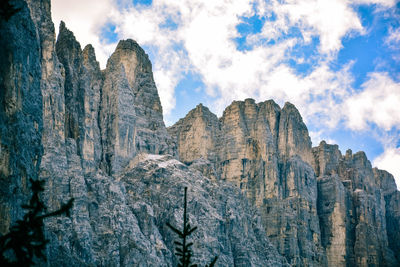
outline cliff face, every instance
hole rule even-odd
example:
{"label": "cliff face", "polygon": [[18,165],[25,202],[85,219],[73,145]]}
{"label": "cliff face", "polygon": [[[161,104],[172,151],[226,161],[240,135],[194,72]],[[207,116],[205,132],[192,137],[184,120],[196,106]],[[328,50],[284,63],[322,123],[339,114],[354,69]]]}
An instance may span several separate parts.
{"label": "cliff face", "polygon": [[173,241],[177,238],[166,226],[167,221],[177,225],[181,223],[184,185],[189,188],[189,215],[192,225],[200,226],[193,239],[196,262],[205,265],[215,255],[219,256],[218,263],[222,266],[286,266],[286,259],[279,254],[269,241],[262,226],[260,215],[235,186],[225,183],[212,182],[194,168],[189,168],[175,159],[176,149],[163,122],[161,105],[153,78],[151,64],[145,52],[132,40],[121,41],[110,58],[105,71],[100,70],[93,48],[89,45],[82,50],[72,32],[61,22],[57,43],[50,15],[50,1],[14,1],[21,10],[8,21],[1,19],[0,28],[2,49],[1,55],[0,166],[1,177],[0,230],[3,235],[13,223],[24,215],[21,206],[30,197],[28,178],[43,179],[47,182],[42,198],[50,210],[54,210],[71,197],[75,198],[71,217],[48,218],[45,223],[48,242],[46,254],[49,266],[171,266],[176,264]]}
{"label": "cliff face", "polygon": [[400,194],[390,174],[372,167],[363,152],[341,154],[337,146],[323,143],[312,149],[307,129],[297,109],[289,102],[282,108],[270,100],[259,104],[251,99],[233,102],[219,119],[201,104],[168,130],[164,125],[160,101],[153,77],[151,63],[142,48],[133,40],[120,41],[105,70],[100,70],[93,47],[89,45],[83,49],[65,24],[61,23],[57,42],[51,17],[49,0],[15,0],[14,4],[22,9],[8,21],[0,20],[0,175],[0,233],[6,233],[10,225],[23,215],[21,205],[29,199],[29,178],[46,180],[46,191],[41,195],[51,211],[70,198],[75,197],[71,217],[50,218],[46,220],[47,256],[50,266],[176,266],[173,241],[177,238],[166,226],[167,220],[175,225],[181,225],[183,188],[189,187],[189,216],[191,224],[199,227],[193,237],[196,262],[204,265],[215,255],[219,255],[218,266],[300,266],[398,266],[400,251]]}
{"label": "cliff face", "polygon": [[42,71],[40,58],[41,54],[36,28],[30,16],[30,12],[26,4],[21,1],[15,1],[22,9],[7,22],[1,18],[0,25],[0,132],[0,233],[5,234],[8,230],[8,226],[22,215],[21,204],[25,203],[28,189],[29,178],[37,178],[41,158],[43,151],[41,139],[43,131],[42,104],[42,95],[40,89]]}
{"label": "cliff face", "polygon": [[157,90],[153,79],[151,63],[142,48],[133,40],[128,40],[124,41],[120,41],[115,51],[108,61],[106,69],[104,72],[104,84],[102,90],[102,95],[100,115],[101,138],[103,146],[103,165],[108,174],[115,174],[120,172],[129,160],[140,152],[145,152],[159,154],[175,154],[174,148],[171,145],[171,141],[164,124],[162,116],[162,109]]}
{"label": "cliff face", "polygon": [[244,101],[236,101],[226,108],[220,120],[206,108],[200,105],[193,110],[183,119],[168,129],[171,135],[176,137],[179,160],[199,166],[197,159],[202,158],[210,162],[210,167],[204,170],[215,170],[216,179],[230,181],[243,191],[252,203],[260,209],[264,226],[268,236],[281,254],[285,255],[291,265],[318,266],[326,264],[326,259],[323,252],[317,209],[317,184],[313,169],[310,164],[312,160],[311,143],[307,130],[296,108],[291,103],[286,103],[282,109],[271,100],[257,104],[251,98]]}
{"label": "cliff face", "polygon": [[350,150],[342,157],[337,145],[329,145],[322,141],[318,147],[312,148],[308,132],[297,109],[288,102],[282,109],[271,100],[256,104],[251,98],[244,101],[234,101],[224,112],[220,120],[205,107],[199,105],[184,118],[168,129],[177,144],[179,160],[193,165],[207,176],[217,180],[227,180],[237,185],[260,210],[266,233],[281,254],[285,256],[290,264],[297,266],[396,266],[400,263],[394,256],[399,254],[399,236],[394,227],[400,227],[398,202],[399,196],[393,177],[386,172],[373,168],[363,152],[352,154]]}
{"label": "cliff face", "polygon": [[322,241],[327,253],[328,262],[338,265],[375,266],[396,266],[398,262],[394,255],[399,255],[399,247],[398,230],[393,229],[394,225],[399,226],[398,204],[398,193],[393,177],[387,172],[373,168],[363,152],[353,153],[349,150],[342,156],[337,145],[329,145],[322,141],[318,147],[313,148],[314,164],[318,178],[318,210],[322,232]]}

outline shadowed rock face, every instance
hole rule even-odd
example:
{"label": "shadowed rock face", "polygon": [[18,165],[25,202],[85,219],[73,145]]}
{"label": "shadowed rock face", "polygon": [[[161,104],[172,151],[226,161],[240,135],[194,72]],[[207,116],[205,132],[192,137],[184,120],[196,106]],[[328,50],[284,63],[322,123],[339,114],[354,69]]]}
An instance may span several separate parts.
{"label": "shadowed rock face", "polygon": [[233,102],[219,119],[201,104],[168,130],[164,126],[160,101],[153,77],[151,63],[142,48],[133,40],[121,41],[107,63],[107,68],[101,72],[92,46],[88,45],[82,50],[71,31],[61,22],[57,43],[48,0],[15,0],[16,5],[22,9],[7,22],[0,20],[0,87],[0,233],[5,233],[10,225],[23,215],[21,206],[29,197],[27,178],[40,178],[46,180],[46,189],[42,197],[51,211],[70,198],[75,197],[71,218],[49,218],[46,222],[46,235],[49,240],[46,253],[50,266],[172,266],[177,263],[173,254],[175,235],[164,225],[168,221],[177,226],[181,224],[183,187],[189,187],[189,216],[192,224],[199,226],[193,237],[196,262],[204,265],[215,255],[219,255],[218,266],[300,266],[398,266],[400,251],[400,194],[391,175],[384,171],[373,168],[363,152],[341,154],[337,146],[323,143],[312,149],[307,129],[297,109],[288,102],[281,108],[271,100],[259,103],[251,99]]}
{"label": "shadowed rock face", "polygon": [[42,105],[42,95],[40,89],[42,71],[40,57],[40,45],[37,41],[35,25],[30,16],[30,12],[26,3],[22,1],[13,1],[21,10],[11,17],[7,22],[0,18],[0,130],[0,234],[5,234],[8,230],[10,223],[21,217],[23,213],[21,206],[28,198],[26,196],[29,184],[29,178],[37,178],[41,157],[43,153],[41,136],[43,132]]}

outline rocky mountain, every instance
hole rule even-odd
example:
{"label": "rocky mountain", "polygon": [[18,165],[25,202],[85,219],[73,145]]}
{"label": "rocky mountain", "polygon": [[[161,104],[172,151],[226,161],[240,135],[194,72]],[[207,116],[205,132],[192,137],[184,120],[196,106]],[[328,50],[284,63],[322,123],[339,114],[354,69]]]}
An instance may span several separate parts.
{"label": "rocky mountain", "polygon": [[321,241],[321,237],[317,207],[317,180],[311,165],[312,157],[311,141],[306,128],[296,108],[291,103],[286,103],[282,109],[271,100],[257,104],[251,98],[244,101],[236,101],[226,108],[222,116],[219,120],[205,107],[199,105],[186,116],[169,129],[170,134],[175,137],[178,149],[179,159],[189,165],[200,157],[210,162],[209,166],[214,171],[216,179],[228,181],[240,188],[252,203],[259,208],[267,235],[279,252],[287,258],[290,264],[302,266],[317,266],[326,265],[327,261]]}
{"label": "rocky mountain", "polygon": [[397,189],[393,176],[385,171],[373,168],[363,152],[353,154],[350,150],[343,156],[336,145],[328,145],[323,140],[318,147],[312,148],[308,131],[297,109],[288,102],[281,108],[271,100],[257,104],[252,98],[244,101],[235,101],[227,108],[220,119],[201,104],[168,129],[177,144],[179,159],[214,180],[233,182],[259,210],[268,237],[281,254],[294,266],[399,266],[399,228],[400,224],[399,201],[400,193]]}
{"label": "rocky mountain", "polygon": [[312,149],[308,131],[297,109],[289,102],[282,108],[271,100],[259,104],[250,99],[232,102],[220,119],[201,104],[168,130],[163,122],[162,109],[148,56],[136,42],[130,39],[121,41],[109,59],[105,70],[100,70],[93,47],[89,45],[82,49],[73,34],[62,21],[57,40],[50,12],[50,0],[14,0],[12,4],[21,9],[8,20],[0,17],[0,171],[0,234],[6,233],[11,225],[24,214],[21,205],[29,199],[29,179],[45,179],[47,188],[42,197],[49,209],[54,210],[71,197],[76,198],[70,217],[49,218],[46,222],[47,261],[37,265],[87,266],[175,266],[174,245],[175,235],[166,225],[166,221],[179,226],[182,222],[183,187],[189,188],[189,222],[199,227],[193,237],[194,260],[204,266],[213,256],[218,255],[218,266],[399,266],[400,257],[400,194],[390,173],[372,167],[363,152],[352,154],[350,150],[343,156],[337,146],[323,143]]}

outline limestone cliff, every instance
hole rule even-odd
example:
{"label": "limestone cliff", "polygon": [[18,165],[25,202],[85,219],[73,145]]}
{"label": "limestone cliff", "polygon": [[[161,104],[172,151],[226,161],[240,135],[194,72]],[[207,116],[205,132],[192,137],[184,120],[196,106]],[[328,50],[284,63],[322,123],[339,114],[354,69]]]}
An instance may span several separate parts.
{"label": "limestone cliff", "polygon": [[181,224],[183,187],[189,187],[189,217],[193,225],[200,226],[194,237],[194,259],[203,265],[214,255],[219,255],[218,266],[360,266],[398,266],[400,251],[400,194],[390,174],[372,167],[363,152],[342,155],[336,146],[323,143],[312,149],[308,131],[297,109],[288,102],[281,108],[271,100],[259,103],[251,99],[233,102],[219,119],[201,104],[169,129],[164,126],[161,105],[148,56],[136,42],[131,39],[120,41],[105,70],[100,70],[93,47],[89,45],[83,49],[65,24],[61,23],[57,42],[50,12],[50,0],[14,0],[15,5],[21,8],[9,21],[0,18],[0,210],[0,234],[6,233],[10,225],[23,215],[22,205],[29,197],[28,178],[46,180],[46,191],[41,195],[50,210],[57,209],[64,200],[75,197],[71,217],[47,218],[45,230],[49,242],[46,252],[49,266],[175,266],[176,260],[173,254],[175,235],[165,226],[167,221],[177,225]]}
{"label": "limestone cliff", "polygon": [[260,208],[264,226],[268,236],[281,254],[285,255],[290,264],[297,266],[319,266],[327,263],[322,248],[319,221],[317,210],[317,184],[313,169],[310,164],[312,160],[311,142],[306,128],[297,109],[291,103],[286,103],[282,109],[272,100],[256,104],[251,98],[244,101],[235,101],[225,109],[223,116],[219,119],[206,108],[200,105],[193,110],[183,119],[168,129],[171,135],[176,137],[179,159],[184,162],[197,164],[198,158],[204,158],[212,163],[210,168],[215,169],[217,179],[232,182],[244,192],[253,204]]}
{"label": "limestone cliff", "polygon": [[318,178],[318,211],[320,219],[323,245],[326,250],[328,261],[337,266],[353,265],[358,266],[396,266],[400,263],[394,256],[399,254],[399,238],[398,230],[394,230],[394,226],[398,229],[400,224],[398,203],[399,193],[396,189],[396,185],[392,176],[386,172],[373,168],[363,152],[353,153],[349,150],[343,156],[336,145],[331,145],[321,142],[318,147],[313,148],[314,160],[314,165]]}
{"label": "limestone cliff", "polygon": [[307,129],[297,109],[291,103],[286,103],[282,109],[271,100],[256,104],[251,98],[244,101],[235,101],[226,108],[220,120],[205,107],[200,104],[184,118],[168,129],[177,144],[179,159],[194,166],[212,179],[229,181],[237,185],[260,210],[267,235],[281,254],[285,256],[290,264],[297,266],[398,266],[400,241],[397,229],[400,225],[399,214],[399,195],[393,177],[386,172],[373,168],[363,152],[352,154],[350,150],[342,157],[337,145],[328,145],[323,141],[318,147],[312,148]]}
{"label": "limestone cliff", "polygon": [[[286,259],[279,254],[269,241],[261,224],[261,217],[237,188],[227,183],[211,181],[193,168],[188,167],[174,159],[176,149],[162,120],[162,109],[152,74],[151,63],[142,48],[132,40],[121,41],[110,58],[105,70],[101,71],[95,57],[94,49],[89,45],[82,50],[72,32],[61,22],[57,43],[50,13],[50,0],[13,1],[22,9],[8,21],[0,19],[0,28],[2,48],[0,70],[1,100],[0,121],[0,170],[1,178],[0,228],[2,235],[23,213],[21,206],[29,197],[28,178],[46,180],[46,191],[41,195],[50,210],[57,209],[64,200],[74,197],[75,201],[70,217],[47,218],[45,227],[48,243],[46,253],[49,266],[173,266],[176,262],[173,252],[175,235],[165,227],[167,221],[178,224],[181,216],[183,186],[189,187],[189,218],[200,227],[194,238],[194,260],[203,265],[214,255],[219,255],[218,264],[222,266],[286,266]],[[169,154],[173,156],[162,156],[156,154]]]}
{"label": "limestone cliff", "polygon": [[104,84],[102,90],[102,97],[100,111],[100,116],[101,138],[103,146],[103,165],[108,174],[114,174],[120,172],[130,159],[139,153],[144,151],[149,153],[162,154],[168,153],[173,155],[175,152],[163,121],[161,105],[153,77],[151,64],[148,57],[135,41],[131,40],[120,41],[115,51],[108,60],[106,69],[104,73]]}
{"label": "limestone cliff", "polygon": [[8,226],[22,215],[22,210],[21,206],[27,199],[28,182],[29,178],[37,178],[41,158],[43,153],[42,142],[43,125],[42,96],[40,89],[42,72],[40,56],[41,55],[40,44],[37,38],[37,30],[30,16],[30,11],[25,3],[21,1],[16,1],[20,6],[21,10],[7,21],[0,18],[0,133],[0,231],[1,235],[8,231]]}

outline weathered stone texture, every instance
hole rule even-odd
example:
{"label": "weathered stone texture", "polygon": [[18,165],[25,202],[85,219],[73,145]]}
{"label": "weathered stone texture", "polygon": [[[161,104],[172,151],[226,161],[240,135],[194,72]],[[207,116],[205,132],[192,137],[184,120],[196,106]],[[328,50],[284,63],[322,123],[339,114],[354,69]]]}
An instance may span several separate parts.
{"label": "weathered stone texture", "polygon": [[[133,168],[128,170],[120,180],[126,184],[128,203],[135,208],[135,213],[139,219],[139,224],[149,228],[157,227],[164,237],[166,247],[173,247],[172,241],[178,237],[166,225],[167,221],[179,227],[182,223],[182,215],[183,187],[188,186],[188,208],[190,224],[198,226],[198,230],[193,234],[194,246],[194,260],[203,266],[211,260],[214,255],[219,255],[218,266],[286,266],[286,260],[276,252],[268,240],[263,229],[260,217],[256,209],[249,204],[247,200],[236,187],[224,182],[212,182],[199,172],[169,156],[141,155],[132,163]],[[152,237],[146,230],[145,234],[151,239],[156,237]],[[174,257],[172,262],[175,266],[177,261]]]}
{"label": "weathered stone texture", "polygon": [[167,220],[176,225],[181,223],[183,186],[189,187],[189,211],[191,223],[200,227],[194,234],[194,259],[204,265],[215,255],[219,255],[218,266],[347,266],[400,266],[400,194],[390,173],[373,168],[363,152],[341,154],[337,145],[329,145],[324,142],[312,149],[307,129],[297,109],[288,102],[281,109],[273,100],[257,103],[251,99],[233,102],[219,119],[201,104],[167,130],[163,121],[161,104],[153,78],[151,62],[142,48],[133,40],[120,41],[105,70],[101,71],[92,46],[88,45],[83,50],[71,31],[61,22],[57,43],[50,12],[50,0],[14,0],[15,5],[22,8],[8,22],[0,20],[0,219],[0,233],[4,233],[22,214],[21,204],[28,199],[28,178],[46,180],[46,191],[41,195],[51,211],[71,197],[75,198],[71,218],[62,217],[46,219],[46,234],[49,241],[46,252],[49,266],[171,266],[177,264],[173,252],[175,236],[166,226]]}
{"label": "weathered stone texture", "polygon": [[101,136],[103,147],[103,154],[102,167],[110,174],[115,174],[121,172],[129,160],[140,152],[145,152],[159,154],[176,154],[164,124],[162,114],[162,109],[152,73],[151,64],[148,57],[135,41],[129,39],[124,41],[120,41],[115,51],[108,60],[105,72],[104,84],[102,90],[102,96],[100,114],[100,120]]}
{"label": "weathered stone texture", "polygon": [[207,175],[216,173],[217,179],[229,181],[241,189],[254,204],[260,208],[265,229],[269,238],[278,249],[288,260],[292,265],[314,266],[326,264],[320,240],[320,230],[316,204],[317,198],[317,185],[313,169],[309,164],[312,163],[311,142],[306,128],[297,109],[291,103],[286,103],[283,110],[271,100],[257,104],[251,98],[244,101],[235,101],[225,109],[223,116],[219,119],[206,108],[200,105],[188,113],[186,117],[168,129],[176,141],[180,160],[188,163],[195,162],[196,167],[199,159],[207,159],[212,164],[206,164],[207,168],[197,168]]}
{"label": "weathered stone texture", "polygon": [[382,190],[383,195],[385,200],[386,216],[386,228],[388,239],[389,247],[393,252],[396,258],[398,263],[400,263],[400,204],[400,193],[397,189],[395,181],[393,175],[392,175],[386,171],[375,168],[373,170],[375,177],[377,183]]}
{"label": "weathered stone texture", "polygon": [[201,158],[209,160],[213,162],[217,162],[217,155],[218,137],[220,134],[220,125],[217,116],[209,111],[209,109],[201,104],[199,104],[196,108],[189,112],[185,118],[181,119],[174,125],[168,128],[168,132],[171,136],[175,136],[178,147],[178,155],[181,160],[189,164],[194,161]]}
{"label": "weathered stone texture", "polygon": [[399,245],[398,232],[394,231],[395,227],[400,227],[399,219],[398,194],[394,180],[384,171],[373,169],[364,152],[353,153],[349,149],[343,157],[337,145],[329,145],[323,141],[319,146],[312,149],[308,132],[297,109],[289,102],[281,109],[272,100],[256,104],[254,100],[248,99],[244,101],[235,101],[227,108],[219,120],[203,106],[199,106],[169,129],[170,134],[175,138],[180,158],[183,162],[195,162],[197,169],[215,179],[227,180],[237,185],[260,210],[267,235],[280,252],[287,258],[290,264],[302,266],[318,265],[339,266],[396,266],[398,262],[394,255],[398,254]]}
{"label": "weathered stone texture", "polygon": [[208,165],[199,161],[190,168],[168,156],[162,157],[157,155],[137,157],[140,152],[163,153],[175,154],[175,150],[162,119],[162,109],[152,75],[151,64],[143,50],[133,40],[121,41],[108,63],[106,70],[102,73],[96,60],[93,47],[88,46],[82,51],[72,32],[62,22],[57,43],[50,15],[50,0],[21,2],[22,10],[8,22],[1,22],[1,34],[9,39],[4,44],[4,59],[1,63],[1,180],[2,188],[0,216],[2,234],[22,214],[20,206],[28,197],[27,178],[39,178],[46,180],[46,190],[42,197],[50,210],[60,207],[61,203],[71,197],[75,198],[71,218],[62,217],[46,219],[46,234],[49,241],[46,254],[49,266],[170,266],[176,260],[173,254],[173,240],[177,238],[164,226],[167,220],[178,224],[182,202],[181,195],[183,183],[191,187],[190,219],[200,227],[194,238],[196,258],[200,263],[205,263],[214,255],[219,255],[219,266],[256,266],[260,264],[270,266],[285,266],[286,261],[272,246],[262,229],[259,216],[237,189],[227,184],[213,184],[194,168]]}
{"label": "weathered stone texture", "polygon": [[83,168],[87,171],[94,171],[99,167],[102,153],[100,135],[100,130],[98,122],[98,116],[100,104],[100,92],[103,80],[99,65],[95,58],[93,46],[89,45],[82,51],[80,45],[76,40],[72,32],[67,29],[64,22],[61,22],[56,46],[56,50],[58,58],[63,65],[65,70],[64,94],[65,98],[65,138],[71,138],[76,141],[78,150],[77,152],[81,158]]}
{"label": "weathered stone texture", "polygon": [[[392,236],[396,234],[387,227],[387,222],[394,209],[388,204],[388,200],[385,196],[397,192],[395,182],[391,181],[388,174],[377,169],[372,169],[371,165],[363,152],[359,152],[353,155],[349,149],[343,157],[337,145],[328,145],[323,140],[318,147],[313,148],[314,160],[314,167],[318,176],[318,212],[320,219],[322,238],[322,243],[326,250],[328,261],[331,266],[395,266],[399,264],[394,255],[393,245],[399,241],[392,242],[392,246],[389,246],[389,240],[393,240]],[[394,224],[400,225],[394,218]]]}
{"label": "weathered stone texture", "polygon": [[42,109],[42,96],[40,88],[42,71],[40,57],[40,44],[37,36],[35,24],[31,18],[27,4],[23,1],[12,1],[21,10],[7,21],[0,18],[0,136],[0,234],[7,233],[9,225],[24,214],[21,205],[27,200],[26,196],[30,178],[34,179],[38,178],[38,171],[43,150],[41,139],[43,130]]}

